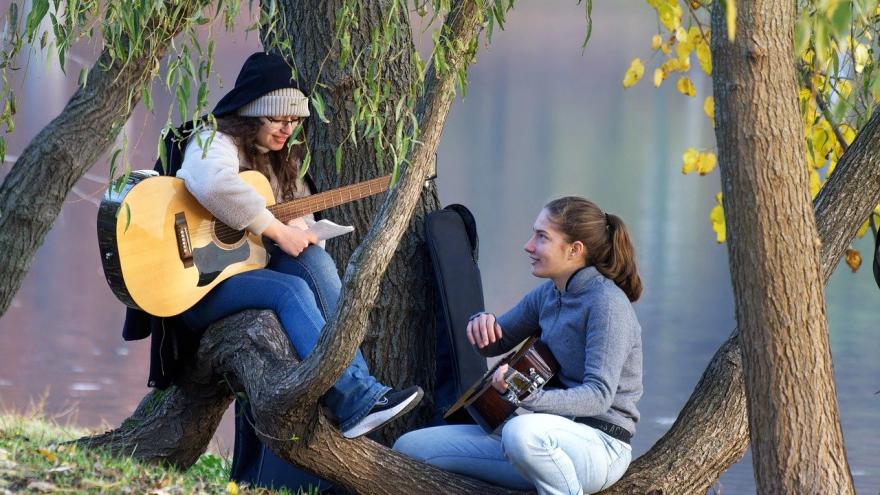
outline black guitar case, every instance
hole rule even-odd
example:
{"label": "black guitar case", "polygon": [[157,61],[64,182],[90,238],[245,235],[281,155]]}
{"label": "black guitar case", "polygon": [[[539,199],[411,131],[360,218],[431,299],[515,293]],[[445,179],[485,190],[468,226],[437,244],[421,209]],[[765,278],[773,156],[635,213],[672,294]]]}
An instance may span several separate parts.
{"label": "black guitar case", "polygon": [[[443,414],[469,387],[483,376],[488,369],[486,359],[475,350],[467,340],[465,331],[468,320],[472,315],[484,310],[484,303],[481,279],[478,263],[479,244],[475,220],[470,211],[462,205],[454,204],[429,214],[425,222],[426,241],[431,257],[435,283],[437,326],[437,355],[435,383],[435,408],[432,424],[444,424]],[[448,422],[459,423],[474,423],[467,412],[450,417]]]}

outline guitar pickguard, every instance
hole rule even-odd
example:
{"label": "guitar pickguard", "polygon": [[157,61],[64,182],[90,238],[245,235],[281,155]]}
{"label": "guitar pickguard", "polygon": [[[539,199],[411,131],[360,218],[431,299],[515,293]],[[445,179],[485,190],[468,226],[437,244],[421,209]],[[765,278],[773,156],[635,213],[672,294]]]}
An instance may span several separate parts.
{"label": "guitar pickguard", "polygon": [[199,273],[199,279],[197,286],[201,287],[209,284],[214,281],[227,266],[239,262],[247,260],[250,255],[250,245],[246,242],[239,247],[232,249],[222,249],[212,242],[206,245],[193,250],[193,261]]}

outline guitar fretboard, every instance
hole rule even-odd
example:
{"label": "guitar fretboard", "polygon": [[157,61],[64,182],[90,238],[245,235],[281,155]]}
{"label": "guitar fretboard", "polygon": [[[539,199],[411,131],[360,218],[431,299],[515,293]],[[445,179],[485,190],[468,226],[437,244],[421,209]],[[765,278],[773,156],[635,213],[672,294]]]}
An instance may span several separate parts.
{"label": "guitar fretboard", "polygon": [[388,189],[391,175],[380,177],[353,185],[315,194],[291,201],[270,206],[268,208],[273,215],[281,221],[286,223],[290,220],[312,213],[333,207],[383,192]]}

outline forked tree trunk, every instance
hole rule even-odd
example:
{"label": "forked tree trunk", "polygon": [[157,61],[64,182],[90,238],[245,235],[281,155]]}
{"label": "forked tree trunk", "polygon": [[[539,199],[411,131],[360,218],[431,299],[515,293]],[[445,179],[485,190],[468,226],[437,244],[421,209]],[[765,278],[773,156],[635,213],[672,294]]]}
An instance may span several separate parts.
{"label": "forked tree trunk", "polygon": [[[403,432],[425,423],[432,410],[435,334],[432,276],[423,227],[425,215],[439,206],[435,184],[431,181],[422,191],[406,231],[382,280],[379,295],[370,314],[366,336],[361,347],[373,375],[388,385],[402,387],[416,384],[425,388],[428,397],[416,411],[382,430],[380,438],[389,443]],[[310,120],[308,140],[313,156],[311,168],[319,188],[325,190],[391,173],[390,152],[384,163],[379,163],[370,141],[360,138],[357,145],[346,139],[355,108],[351,95],[355,88],[364,86],[365,82],[357,79],[349,64],[339,68],[340,46],[334,28],[335,13],[344,2],[315,0],[311,1],[282,1],[280,11],[291,41],[300,83],[308,91],[320,82],[327,105],[328,124],[313,116]],[[381,195],[338,207],[326,213],[334,222],[356,226],[355,232],[329,243],[328,249],[343,269],[354,250],[362,241],[382,200]],[[397,56],[385,64],[392,104],[399,102],[415,78],[411,57],[414,48],[407,11],[394,12],[402,28],[389,51]],[[389,16],[388,7],[380,2],[362,2],[357,27],[351,31],[352,58],[370,49],[370,37],[372,30],[381,30],[383,17]],[[336,172],[335,150],[343,141],[341,170]],[[393,135],[395,121],[388,114],[387,135]],[[428,144],[429,149],[437,149],[433,138]]]}
{"label": "forked tree trunk", "polygon": [[740,337],[754,468],[760,493],[854,493],[845,454],[833,376],[820,262],[820,242],[811,205],[792,43],[796,3],[776,0],[738,1],[736,40],[727,41],[722,3],[714,5],[712,26],[717,137],[730,259],[730,268]]}

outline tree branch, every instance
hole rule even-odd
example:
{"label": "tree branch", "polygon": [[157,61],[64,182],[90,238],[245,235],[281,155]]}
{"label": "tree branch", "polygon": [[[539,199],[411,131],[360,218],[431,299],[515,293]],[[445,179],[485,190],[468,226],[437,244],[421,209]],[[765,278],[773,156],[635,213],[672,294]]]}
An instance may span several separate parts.
{"label": "tree branch", "polygon": [[[152,70],[164,55],[171,40],[187,26],[200,3],[193,1],[182,8],[170,1],[168,10],[178,16],[170,21],[171,29],[158,31],[166,37],[153,45],[154,51],[145,51],[127,61],[112,61],[106,48],[90,70],[88,84],[75,92],[62,112],[35,136],[21,154],[0,188],[0,248],[6,261],[0,265],[0,315],[5,313],[30,266],[34,254],[44,239],[74,184],[113,142],[121,124],[127,120],[139,99],[139,94],[126,103],[132,90],[152,77]],[[145,19],[145,36],[157,36],[155,27],[157,23],[168,25],[169,19]]]}

